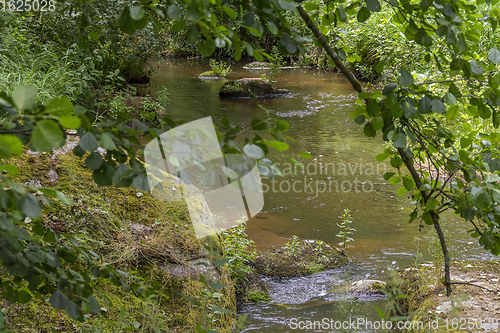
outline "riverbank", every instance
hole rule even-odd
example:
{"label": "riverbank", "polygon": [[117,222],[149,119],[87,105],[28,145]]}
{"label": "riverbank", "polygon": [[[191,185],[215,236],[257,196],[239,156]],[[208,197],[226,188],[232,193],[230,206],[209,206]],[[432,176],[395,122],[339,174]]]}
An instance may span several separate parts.
{"label": "riverbank", "polygon": [[[452,294],[448,299],[444,286],[439,279],[442,274],[442,267],[429,263],[406,268],[399,271],[395,283],[403,294],[408,296],[397,301],[401,305],[402,314],[408,316],[409,320],[423,324],[423,328],[432,326],[432,331],[443,331],[450,330],[464,332],[495,331],[499,329],[500,319],[500,261],[453,261],[451,265]],[[424,329],[419,329],[418,324],[414,324],[416,329],[408,330],[414,332],[424,332]]]}
{"label": "riverbank", "polygon": [[[147,331],[159,330],[171,332],[195,332],[196,325],[202,317],[203,308],[194,307],[189,298],[197,300],[207,287],[198,275],[204,274],[209,282],[222,283],[226,285],[218,290],[219,295],[214,300],[219,307],[236,311],[236,298],[234,288],[226,267],[214,267],[211,262],[215,260],[204,246],[209,245],[212,250],[222,250],[222,245],[218,237],[200,240],[196,238],[185,202],[165,202],[153,198],[149,192],[142,192],[130,187],[98,187],[92,179],[92,171],[85,166],[85,158],[76,157],[71,151],[79,142],[69,134],[66,146],[50,154],[36,153],[26,150],[23,155],[10,161],[21,170],[14,180],[39,188],[48,187],[60,189],[72,202],[71,206],[56,202],[54,208],[44,205],[42,222],[45,228],[50,228],[58,235],[66,233],[72,236],[82,245],[92,250],[102,258],[102,264],[108,264],[124,272],[130,272],[137,277],[126,280],[129,286],[143,280],[141,289],[125,289],[106,278],[97,283],[94,294],[98,304],[97,312],[86,315],[83,322],[74,321],[65,312],[56,309],[48,302],[34,298],[26,304],[4,299],[1,301],[6,327],[14,332],[81,332],[90,329],[111,329],[111,325],[119,325],[122,329],[131,328]],[[235,315],[223,313],[212,313],[213,327],[222,332],[230,332],[234,324]],[[61,268],[70,272],[73,265],[88,265],[83,257],[77,263],[65,262]],[[152,294],[148,299],[142,296],[147,288]],[[11,278],[3,275],[2,280]]]}

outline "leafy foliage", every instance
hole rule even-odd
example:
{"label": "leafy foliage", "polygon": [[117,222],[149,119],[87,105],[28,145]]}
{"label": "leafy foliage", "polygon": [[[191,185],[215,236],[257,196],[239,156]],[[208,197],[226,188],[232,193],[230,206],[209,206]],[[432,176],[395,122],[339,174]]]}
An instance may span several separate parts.
{"label": "leafy foliage", "polygon": [[257,254],[252,248],[254,242],[248,239],[245,230],[246,222],[243,220],[239,220],[237,226],[221,233],[224,246],[224,256],[228,261],[228,266],[232,279],[236,284],[237,290],[242,291],[246,282],[248,282],[248,276],[254,273],[254,268],[248,264],[254,260]]}
{"label": "leafy foliage", "polygon": [[342,221],[341,224],[337,223],[337,226],[341,228],[340,232],[335,236],[340,237],[342,241],[338,244],[342,251],[342,254],[345,254],[346,250],[351,247],[354,247],[348,243],[355,241],[354,240],[351,236],[356,229],[353,228],[349,225],[353,222],[350,213],[349,209],[344,209],[344,213],[342,217]]}

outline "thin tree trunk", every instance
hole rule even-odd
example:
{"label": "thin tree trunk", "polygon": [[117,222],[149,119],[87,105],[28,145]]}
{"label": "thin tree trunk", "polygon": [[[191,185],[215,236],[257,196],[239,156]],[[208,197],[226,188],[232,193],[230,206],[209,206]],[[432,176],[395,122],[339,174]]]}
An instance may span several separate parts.
{"label": "thin tree trunk", "polygon": [[325,37],[321,32],[301,5],[297,7],[300,15],[308,27],[319,42],[326,52],[334,62],[337,67],[347,78],[350,82],[354,89],[358,92],[365,92],[360,83],[356,78],[352,72],[347,68],[338,55],[333,49]]}
{"label": "thin tree trunk", "polygon": [[[299,4],[297,8],[300,15],[310,30],[340,71],[347,77],[354,89],[358,92],[363,92],[365,91],[352,72],[348,69],[334,50],[316,25],[301,5]],[[429,212],[433,221],[433,225],[439,238],[445,262],[445,278],[444,283],[448,297],[451,293],[451,285],[449,261],[449,254],[443,232],[442,232],[439,221],[439,214],[434,210]],[[410,160],[406,157],[405,150],[401,148],[398,148],[398,152],[413,178],[418,189],[420,189],[422,184],[419,176]],[[425,203],[429,198],[429,194],[424,190],[421,191]],[[296,0],[296,2],[300,3],[300,1]]]}
{"label": "thin tree trunk", "polygon": [[[444,236],[439,221],[439,214],[433,209],[430,213],[433,223],[434,228],[439,238],[445,263],[445,279],[443,283],[445,285],[446,289],[447,296],[450,296],[451,292],[451,284],[449,260],[449,254]],[[420,189],[422,185],[420,178],[413,164],[410,160],[406,155],[404,149],[398,147],[398,152],[403,161],[410,172],[417,188]],[[425,204],[430,196],[426,190],[420,190]]]}

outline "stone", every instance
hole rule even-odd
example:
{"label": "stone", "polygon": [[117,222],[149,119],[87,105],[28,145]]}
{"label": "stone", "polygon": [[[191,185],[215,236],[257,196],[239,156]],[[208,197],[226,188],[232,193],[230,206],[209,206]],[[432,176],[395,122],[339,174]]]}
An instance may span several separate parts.
{"label": "stone", "polygon": [[177,278],[183,278],[198,279],[200,274],[203,274],[207,281],[212,282],[221,281],[221,275],[213,265],[209,259],[203,258],[197,258],[199,259],[192,260],[184,264],[174,264],[161,266],[162,271],[168,274]]}
{"label": "stone", "polygon": [[382,293],[381,291],[385,289],[386,285],[386,283],[382,281],[378,280],[359,280],[354,282],[347,286],[347,291],[351,292],[368,293]]}
{"label": "stone", "polygon": [[267,80],[263,80],[259,78],[243,78],[238,80],[225,82],[221,88],[219,92],[219,97],[224,98],[255,98],[274,97],[282,95],[289,93],[287,89],[276,88],[270,83]]}

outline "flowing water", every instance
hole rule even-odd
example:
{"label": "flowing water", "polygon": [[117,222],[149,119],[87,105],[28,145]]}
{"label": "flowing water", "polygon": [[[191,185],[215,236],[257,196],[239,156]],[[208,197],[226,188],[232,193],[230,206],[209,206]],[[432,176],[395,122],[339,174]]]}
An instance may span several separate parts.
{"label": "flowing water", "polygon": [[[267,117],[263,107],[274,117],[288,121],[291,125],[288,135],[296,139],[285,153],[272,153],[271,158],[280,164],[285,177],[273,180],[264,179],[265,205],[262,213],[248,222],[248,235],[255,240],[259,250],[282,245],[295,234],[302,239],[319,239],[331,244],[339,243],[337,235],[340,229],[337,225],[345,209],[350,209],[353,220],[351,226],[355,229],[353,247],[348,252],[353,260],[348,266],[305,277],[286,279],[266,279],[273,302],[245,304],[239,311],[249,317],[246,332],[331,332],[335,329],[293,329],[294,320],[333,320],[339,323],[357,317],[372,321],[381,320],[374,306],[384,307],[384,297],[361,295],[356,299],[342,291],[341,286],[359,279],[386,279],[392,270],[425,260],[435,260],[440,250],[430,226],[419,228],[419,220],[408,225],[408,216],[411,206],[406,196],[398,197],[397,188],[381,177],[387,171],[392,171],[388,162],[376,162],[375,156],[384,150],[381,137],[369,139],[364,136],[361,126],[355,124],[349,117],[356,95],[346,79],[331,72],[309,69],[283,70],[275,84],[291,91],[289,96],[270,99],[222,100],[217,96],[223,80],[199,80],[196,76],[209,69],[206,62],[195,60],[174,60],[159,66],[148,92],[155,98],[157,87],[164,86],[168,88],[171,100],[167,111],[171,118],[189,121],[211,116],[216,126],[224,116],[234,124],[248,125],[251,119]],[[485,259],[489,257],[466,232],[467,226],[452,214],[446,216],[445,228],[451,248],[452,259]],[[310,152],[312,159],[302,160],[306,169],[295,176],[290,171],[288,157],[296,157],[302,152]],[[261,76],[258,70],[244,70],[236,65],[227,79]]]}

